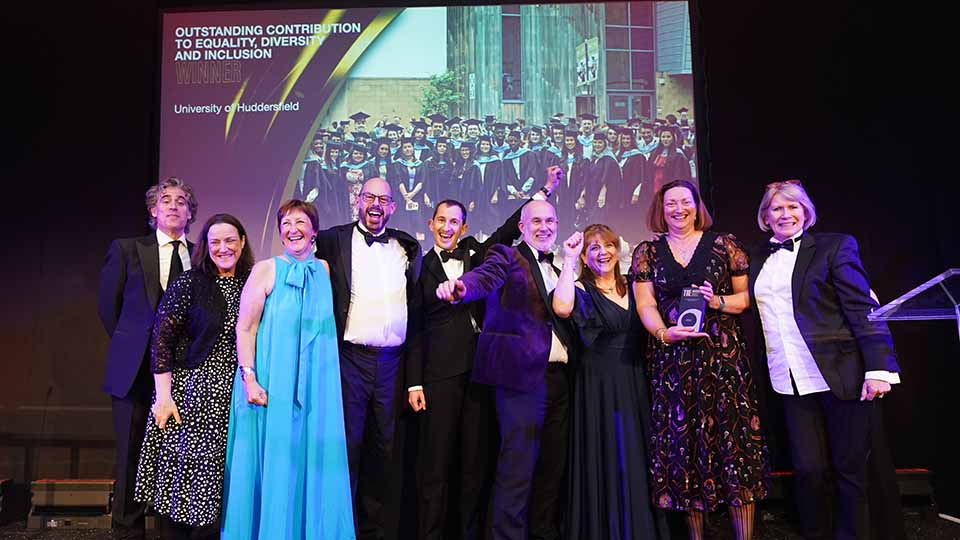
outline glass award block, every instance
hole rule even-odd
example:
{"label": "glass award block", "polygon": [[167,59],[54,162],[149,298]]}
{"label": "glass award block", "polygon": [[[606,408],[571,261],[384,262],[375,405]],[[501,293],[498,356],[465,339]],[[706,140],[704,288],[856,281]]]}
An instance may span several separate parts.
{"label": "glass award block", "polygon": [[868,315],[868,319],[872,321],[925,320],[954,319],[958,321],[958,334],[960,334],[960,268],[952,268],[940,274],[876,310]]}

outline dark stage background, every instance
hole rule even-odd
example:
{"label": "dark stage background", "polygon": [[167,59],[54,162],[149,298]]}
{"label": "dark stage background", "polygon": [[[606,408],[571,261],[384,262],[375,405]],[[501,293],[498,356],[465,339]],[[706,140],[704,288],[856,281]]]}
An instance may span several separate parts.
{"label": "dark stage background", "polygon": [[[820,221],[814,230],[848,232],[856,236],[874,288],[883,304],[951,266],[960,266],[954,172],[949,165],[955,145],[948,101],[948,19],[932,10],[862,3],[694,2],[695,62],[705,62],[706,92],[698,88],[699,140],[709,142],[709,161],[700,168],[712,180],[716,227],[750,241],[765,240],[756,225],[755,212],[764,184],[776,179],[802,178],[818,207]],[[143,192],[155,178],[158,8],[187,6],[184,2],[102,0],[57,7],[35,3],[5,8],[3,80],[8,96],[4,104],[4,231],[2,285],[0,432],[69,434],[81,438],[111,438],[109,400],[100,390],[107,340],[94,311],[97,276],[110,239],[146,233]],[[891,324],[905,381],[884,404],[896,465],[934,469],[940,504],[960,515],[959,478],[949,431],[956,425],[960,354],[954,322],[895,322]],[[70,472],[66,449],[40,450],[33,477],[64,477]],[[87,478],[111,476],[111,450],[82,450],[79,473]],[[23,450],[0,448],[0,476],[24,480]],[[768,422],[777,450],[779,426],[774,415]],[[778,451],[775,461],[783,469],[787,457]],[[201,207],[212,208],[217,201],[201,201]]]}

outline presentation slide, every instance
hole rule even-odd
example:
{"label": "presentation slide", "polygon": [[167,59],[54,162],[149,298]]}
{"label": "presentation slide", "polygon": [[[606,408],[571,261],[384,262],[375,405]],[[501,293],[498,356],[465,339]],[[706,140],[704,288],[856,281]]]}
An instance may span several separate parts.
{"label": "presentation slide", "polygon": [[433,244],[426,225],[439,201],[455,199],[467,207],[471,234],[487,235],[544,185],[547,168],[559,165],[566,173],[550,199],[558,210],[559,239],[592,223],[608,223],[630,246],[651,236],[645,219],[656,188],[680,177],[697,182],[697,145],[688,2],[609,2],[602,3],[402,8],[298,9],[168,12],[163,13],[159,177],[176,176],[194,186],[200,205],[198,222],[219,211],[234,214],[244,223],[258,259],[281,252],[274,214],[284,200],[295,198],[311,201],[319,210],[322,228],[356,220],[356,199],[364,180],[378,176],[390,183],[396,208],[388,224],[416,236],[427,249]]}

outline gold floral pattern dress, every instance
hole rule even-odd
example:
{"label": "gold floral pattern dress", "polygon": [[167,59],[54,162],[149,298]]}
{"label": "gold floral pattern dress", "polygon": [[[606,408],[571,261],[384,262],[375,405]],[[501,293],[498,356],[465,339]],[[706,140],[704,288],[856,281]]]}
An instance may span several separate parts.
{"label": "gold floral pattern dress", "polygon": [[[649,335],[647,351],[647,364],[652,410],[652,437],[649,455],[653,501],[658,507],[677,510],[693,509],[710,511],[721,505],[741,506],[766,497],[769,465],[760,427],[748,353],[739,316],[708,309],[702,330],[711,336],[665,345]],[[637,282],[652,282],[660,315],[667,326],[677,325],[679,299],[683,288],[709,280],[716,296],[733,294],[731,278],[748,272],[748,257],[742,245],[733,235],[705,231],[687,266],[681,266],[674,258],[665,238],[639,244],[634,251],[630,274]]]}

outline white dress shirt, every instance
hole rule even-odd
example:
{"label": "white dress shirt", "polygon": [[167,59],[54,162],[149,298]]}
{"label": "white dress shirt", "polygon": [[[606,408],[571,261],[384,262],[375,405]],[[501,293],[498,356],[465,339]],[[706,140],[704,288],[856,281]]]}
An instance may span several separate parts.
{"label": "white dress shirt", "polygon": [[[793,237],[794,250],[779,249],[770,255],[763,264],[754,286],[755,300],[761,319],[766,345],[767,360],[771,383],[776,393],[793,395],[792,376],[800,396],[830,390],[801,334],[795,318],[792,292],[792,277],[802,239],[802,232]],[[865,378],[882,380],[892,384],[900,383],[898,374],[885,371],[870,371],[865,374]]]}
{"label": "white dress shirt", "polygon": [[[386,243],[375,242],[369,246],[360,230],[354,230],[351,239],[351,280],[350,301],[344,333],[344,341],[359,345],[382,347],[399,346],[405,342],[407,322],[406,271],[409,262],[406,252],[397,240],[392,238]],[[357,225],[363,228],[362,222]]]}
{"label": "white dress shirt", "polygon": [[[551,329],[551,333],[552,337],[550,350],[548,358],[548,362],[557,362],[568,363],[568,355],[567,350],[557,335],[555,330]],[[554,268],[548,261],[541,261],[537,266],[544,283],[545,289],[548,295],[555,289],[558,281],[558,277]],[[536,258],[539,253],[538,249],[528,243],[524,242]],[[546,305],[548,311],[552,311],[552,306]]]}
{"label": "white dress shirt", "polygon": [[156,235],[158,243],[159,257],[160,283],[163,290],[165,291],[167,287],[169,279],[169,272],[173,254],[173,247],[172,242],[176,240],[180,242],[177,253],[181,260],[184,271],[191,269],[190,256],[185,236],[182,235],[179,239],[173,239],[157,228]]}

